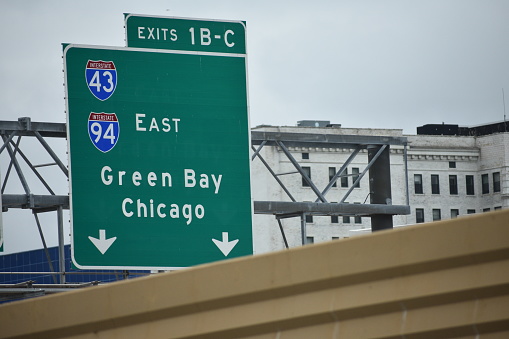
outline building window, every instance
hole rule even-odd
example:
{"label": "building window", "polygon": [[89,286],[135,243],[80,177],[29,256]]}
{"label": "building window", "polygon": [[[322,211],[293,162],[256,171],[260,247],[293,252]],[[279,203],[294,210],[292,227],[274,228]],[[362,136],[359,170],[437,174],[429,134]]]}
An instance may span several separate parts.
{"label": "building window", "polygon": [[[359,177],[359,168],[352,168],[353,179],[352,179],[354,183]],[[359,188],[360,186],[360,182],[359,182],[355,185],[354,186],[355,188]]]}
{"label": "building window", "polygon": [[490,212],[490,208],[485,208],[484,207],[483,212]]}
{"label": "building window", "polygon": [[314,242],[314,237],[312,236],[307,236],[306,239],[306,244],[313,244]]}
{"label": "building window", "polygon": [[450,161],[449,164],[449,168],[456,168],[456,162],[454,161]]}
{"label": "building window", "polygon": [[418,208],[414,211],[416,211],[416,223],[424,223],[424,209],[420,208]]}
{"label": "building window", "polygon": [[431,175],[431,184],[432,194],[440,194],[439,179],[439,175]]}
{"label": "building window", "polygon": [[415,194],[423,194],[423,187],[422,178],[422,174],[414,174],[414,188]]}
{"label": "building window", "polygon": [[433,209],[432,212],[433,217],[433,221],[437,221],[441,220],[441,210],[439,209]]}
{"label": "building window", "polygon": [[451,209],[451,218],[457,218],[459,215],[459,210],[457,209]]}
{"label": "building window", "polygon": [[345,169],[345,170],[342,175],[341,178],[341,187],[348,187],[348,169]]}
{"label": "building window", "polygon": [[501,191],[500,178],[500,172],[494,172],[493,175],[493,192],[499,192]]}
{"label": "building window", "polygon": [[[303,166],[302,169],[309,179],[311,179],[311,169],[312,168]],[[305,179],[303,175],[302,177],[302,186],[304,187],[308,187],[310,186],[308,182]]]}
{"label": "building window", "polygon": [[338,240],[341,238],[337,237],[334,237],[333,235],[332,240]]}
{"label": "building window", "polygon": [[[333,179],[336,173],[336,168],[334,167],[329,167],[329,182]],[[337,187],[336,181],[335,181],[332,186],[333,187]]]}
{"label": "building window", "polygon": [[476,212],[476,210],[474,209],[467,209],[467,214],[475,214]]}
{"label": "building window", "polygon": [[469,195],[475,195],[474,186],[474,176],[472,175],[466,175],[466,194]]}
{"label": "building window", "polygon": [[482,194],[489,194],[489,178],[488,174],[484,174],[481,176],[482,188]]}
{"label": "building window", "polygon": [[503,208],[500,206],[496,206],[495,205],[494,210],[500,210]]}
{"label": "building window", "polygon": [[302,153],[302,159],[306,159],[305,160],[309,159],[309,153]]}
{"label": "building window", "polygon": [[339,219],[338,216],[331,216],[331,223],[339,223]]}
{"label": "building window", "polygon": [[306,223],[313,223],[313,217],[314,216],[307,214],[306,213],[305,218]]}
{"label": "building window", "polygon": [[449,182],[450,194],[453,195],[457,195],[458,193],[457,176],[455,175],[449,175]]}

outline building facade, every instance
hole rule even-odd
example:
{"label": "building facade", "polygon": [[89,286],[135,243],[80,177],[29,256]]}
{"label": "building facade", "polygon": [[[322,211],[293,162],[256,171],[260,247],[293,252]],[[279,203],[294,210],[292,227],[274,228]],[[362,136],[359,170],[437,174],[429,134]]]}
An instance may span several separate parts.
{"label": "building facade", "polygon": [[[321,121],[304,121],[293,127],[259,126],[252,130],[257,131],[287,133],[406,137],[408,141],[408,146],[390,146],[390,162],[392,197],[393,205],[410,205],[410,215],[394,215],[393,220],[395,227],[452,218],[472,214],[507,208],[509,195],[509,180],[507,170],[509,163],[509,133],[505,132],[505,123],[465,128],[454,125],[427,125],[419,127],[417,135],[404,135],[400,129],[366,129],[344,128]],[[311,243],[349,237],[371,231],[371,217],[363,215],[305,215],[305,241]],[[323,189],[352,153],[351,148],[318,148],[288,147],[291,153],[319,190]],[[308,202],[316,201],[317,197],[290,161],[277,146],[265,146],[259,153],[297,201]],[[290,201],[289,197],[260,160],[255,158],[252,162],[253,199],[261,201]],[[254,215],[255,252],[261,253],[285,248],[282,232],[275,217],[268,215]],[[363,149],[347,167],[346,175],[339,178],[326,195],[328,202],[339,202],[346,192],[350,191],[357,178],[364,170],[368,163],[367,151]],[[301,245],[303,226],[299,217],[279,219],[289,247]],[[358,204],[369,203],[369,178],[366,174],[353,188],[345,203]]]}

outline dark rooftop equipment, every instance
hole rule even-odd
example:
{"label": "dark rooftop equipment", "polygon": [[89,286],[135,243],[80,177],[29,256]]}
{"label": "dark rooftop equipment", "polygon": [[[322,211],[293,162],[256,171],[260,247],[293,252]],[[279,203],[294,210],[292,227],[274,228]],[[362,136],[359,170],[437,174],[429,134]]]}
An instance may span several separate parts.
{"label": "dark rooftop equipment", "polygon": [[498,133],[503,133],[508,131],[509,123],[508,123],[504,121],[504,122],[482,125],[474,127],[469,128],[469,133],[468,135],[480,136],[493,134]]}
{"label": "dark rooftop equipment", "polygon": [[417,130],[417,134],[420,135],[459,135],[459,127],[458,125],[446,124],[427,124],[416,128],[418,129]]}
{"label": "dark rooftop equipment", "polygon": [[509,123],[505,121],[501,122],[483,125],[472,127],[459,127],[458,125],[446,124],[428,124],[418,127],[417,128],[417,135],[447,135],[470,136],[478,136],[491,135],[491,134],[508,132],[509,128]]}

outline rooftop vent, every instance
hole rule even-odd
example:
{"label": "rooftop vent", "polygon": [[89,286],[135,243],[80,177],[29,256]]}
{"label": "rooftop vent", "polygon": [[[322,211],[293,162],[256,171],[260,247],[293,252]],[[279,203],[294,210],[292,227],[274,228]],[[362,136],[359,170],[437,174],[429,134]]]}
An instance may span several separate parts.
{"label": "rooftop vent", "polygon": [[327,127],[327,125],[330,125],[330,121],[316,120],[302,120],[297,122],[297,126],[302,127]]}

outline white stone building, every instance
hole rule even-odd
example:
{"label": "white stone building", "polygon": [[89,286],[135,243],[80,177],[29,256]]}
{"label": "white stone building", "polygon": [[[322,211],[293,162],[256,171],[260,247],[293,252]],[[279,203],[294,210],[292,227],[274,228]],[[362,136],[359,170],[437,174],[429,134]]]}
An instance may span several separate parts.
{"label": "white stone building", "polygon": [[[373,129],[343,128],[338,125],[325,126],[327,122],[319,121],[315,123],[320,127],[309,127],[310,121],[303,121],[300,126],[288,127],[260,126],[253,128],[253,131],[292,133],[406,137],[409,142],[405,153],[404,146],[390,146],[392,205],[410,205],[410,215],[394,215],[393,220],[395,227],[452,218],[473,213],[479,213],[508,207],[509,189],[508,167],[509,163],[509,133],[505,132],[505,122],[469,128],[463,128],[456,125],[428,125],[418,128],[418,135],[403,135],[400,129]],[[321,242],[371,232],[371,218],[363,215],[317,216],[307,215],[305,226],[306,242]],[[352,148],[315,148],[289,147],[291,154],[307,172],[319,190],[325,188],[334,172],[338,170],[352,153]],[[317,197],[281,150],[275,146],[266,146],[259,152],[297,201],[314,202]],[[258,201],[290,201],[289,197],[260,160],[255,158],[252,163],[253,200]],[[276,218],[272,215],[257,215],[254,219],[255,252],[259,253],[286,248]],[[348,176],[340,178],[325,196],[329,202],[338,202],[351,187],[357,175],[363,172],[368,163],[367,151],[363,149],[348,166]],[[302,225],[299,217],[280,219],[289,247],[299,246],[302,241]],[[369,203],[369,178],[366,174],[344,202],[350,203]],[[408,176],[405,172],[405,155],[407,159]]]}

